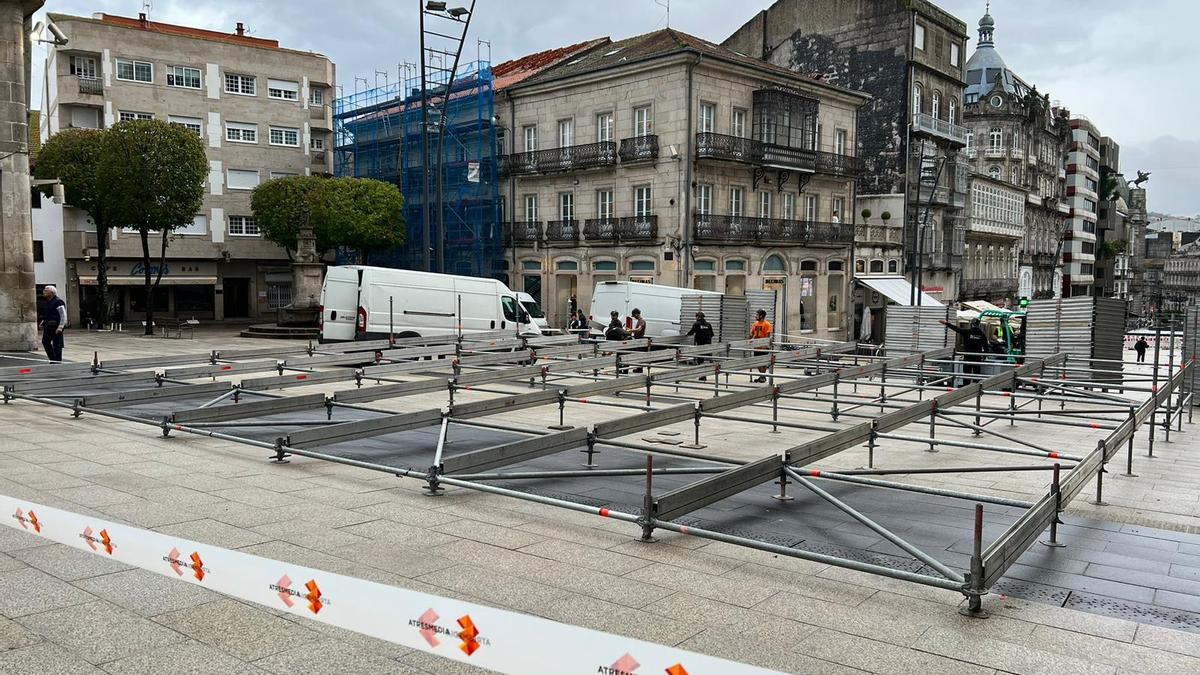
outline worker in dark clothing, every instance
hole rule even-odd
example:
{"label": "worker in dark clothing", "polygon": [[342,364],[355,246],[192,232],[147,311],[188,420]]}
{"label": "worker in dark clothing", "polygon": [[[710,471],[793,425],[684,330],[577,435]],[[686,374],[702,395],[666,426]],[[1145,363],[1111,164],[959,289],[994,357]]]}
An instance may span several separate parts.
{"label": "worker in dark clothing", "polygon": [[578,310],[572,313],[571,319],[569,325],[569,331],[574,334],[579,335],[586,336],[589,329],[589,323],[585,314]]}
{"label": "worker in dark clothing", "polygon": [[640,309],[634,308],[631,313],[631,338],[638,339],[645,337],[646,329],[646,322],[641,315]]}
{"label": "worker in dark clothing", "polygon": [[1145,362],[1145,356],[1149,346],[1144,336],[1141,336],[1134,345],[1134,349],[1137,355],[1137,363]]}
{"label": "worker in dark clothing", "polygon": [[610,315],[610,322],[605,331],[605,339],[617,341],[625,340],[628,336],[616,310],[613,310]]}
{"label": "worker in dark clothing", "polygon": [[963,378],[963,386],[976,381],[981,373],[981,368],[980,364],[985,358],[984,354],[990,351],[989,341],[983,330],[979,318],[973,318],[968,327],[964,328],[952,324],[944,320],[939,320],[943,325],[957,333],[962,340],[963,362],[963,374],[977,376],[972,378]]}
{"label": "worker in dark clothing", "polygon": [[50,362],[61,362],[64,346],[63,332],[67,322],[65,303],[57,294],[56,286],[48,285],[43,288],[43,300],[39,305],[39,326],[43,332],[42,343]]}
{"label": "worker in dark clothing", "polygon": [[[709,345],[712,343],[715,332],[711,324],[707,321],[703,312],[697,312],[695,316],[695,321],[690,329],[684,336],[694,336],[694,344],[698,346]],[[703,359],[697,358],[694,363],[700,364]],[[703,381],[708,377],[703,376],[699,379]]]}

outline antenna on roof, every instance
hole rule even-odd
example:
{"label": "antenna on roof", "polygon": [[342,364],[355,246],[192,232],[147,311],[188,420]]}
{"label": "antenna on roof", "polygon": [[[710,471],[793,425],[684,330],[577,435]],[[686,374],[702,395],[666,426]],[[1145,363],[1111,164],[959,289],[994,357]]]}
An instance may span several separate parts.
{"label": "antenna on roof", "polygon": [[666,27],[669,28],[670,26],[670,0],[654,0],[655,4],[666,9]]}
{"label": "antenna on roof", "polygon": [[151,0],[144,0],[142,4],[142,15],[143,13],[147,19],[151,15],[152,4]]}

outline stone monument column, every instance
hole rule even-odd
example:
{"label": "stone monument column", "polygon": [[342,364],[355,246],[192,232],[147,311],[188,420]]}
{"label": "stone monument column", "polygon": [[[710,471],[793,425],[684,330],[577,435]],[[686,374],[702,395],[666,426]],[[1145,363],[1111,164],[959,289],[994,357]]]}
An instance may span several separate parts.
{"label": "stone monument column", "polygon": [[28,141],[28,121],[30,62],[29,35],[32,29],[31,15],[44,4],[44,0],[0,0],[0,350],[29,350],[37,348],[35,279],[34,275]]}
{"label": "stone monument column", "polygon": [[312,228],[306,225],[300,229],[297,240],[297,251],[292,264],[293,279],[292,300],[289,305],[278,310],[277,323],[282,326],[316,326],[319,319],[319,305],[325,268],[316,249],[316,239]]}

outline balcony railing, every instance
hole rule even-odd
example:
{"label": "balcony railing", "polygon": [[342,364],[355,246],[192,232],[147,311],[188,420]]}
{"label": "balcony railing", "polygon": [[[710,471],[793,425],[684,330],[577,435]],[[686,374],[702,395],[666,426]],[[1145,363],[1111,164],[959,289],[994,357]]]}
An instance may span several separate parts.
{"label": "balcony railing", "polygon": [[968,296],[973,295],[994,297],[1000,295],[1015,295],[1018,285],[1016,279],[1006,278],[964,278],[962,284],[962,293]]}
{"label": "balcony railing", "polygon": [[589,169],[615,165],[617,160],[616,144],[612,142],[600,142],[550,149],[501,155],[499,163],[500,175],[523,175]]}
{"label": "balcony railing", "polygon": [[541,241],[542,224],[535,221],[520,221],[505,223],[504,228],[506,245],[510,246],[517,245],[530,245],[535,244]]}
{"label": "balcony railing", "polygon": [[855,227],[855,243],[869,245],[873,244],[894,245],[903,245],[903,228],[880,225],[866,225],[860,224]]}
{"label": "balcony railing", "polygon": [[313,165],[326,166],[326,155],[325,151],[313,151],[311,154],[311,161]]}
{"label": "balcony railing", "polygon": [[657,135],[646,135],[631,138],[621,139],[619,154],[622,163],[652,160],[657,159],[659,155],[659,145]]}
{"label": "balcony railing", "polygon": [[544,236],[546,244],[574,244],[578,242],[580,238],[580,221],[573,219],[561,220],[550,221],[546,223]]}
{"label": "balcony railing", "polygon": [[853,244],[855,229],[853,224],[722,215],[695,215],[693,222],[693,232],[696,240],[708,243],[764,243],[806,246],[826,245],[845,246]]}
{"label": "balcony railing", "polygon": [[584,222],[584,236],[587,242],[601,244],[605,243],[616,244],[629,242],[650,241],[656,240],[658,236],[657,215],[645,215],[639,216],[604,219],[589,219]]}
{"label": "balcony railing", "polygon": [[317,120],[322,120],[326,119],[327,112],[325,106],[315,106],[310,108],[310,119]]}
{"label": "balcony railing", "polygon": [[103,95],[104,91],[103,83],[99,78],[77,77],[78,81],[78,89],[80,94],[87,95]]}
{"label": "balcony railing", "polygon": [[929,133],[942,137],[965,146],[967,130],[965,127],[940,119],[924,113],[914,113],[912,117],[912,127],[914,131]]}
{"label": "balcony railing", "polygon": [[858,157],[771,144],[754,139],[706,132],[696,134],[697,157],[743,162],[752,164],[782,166],[794,169],[849,176],[859,173],[861,166]]}
{"label": "balcony railing", "polygon": [[983,151],[984,158],[1003,158],[1006,154],[1006,149],[1003,147],[986,147]]}

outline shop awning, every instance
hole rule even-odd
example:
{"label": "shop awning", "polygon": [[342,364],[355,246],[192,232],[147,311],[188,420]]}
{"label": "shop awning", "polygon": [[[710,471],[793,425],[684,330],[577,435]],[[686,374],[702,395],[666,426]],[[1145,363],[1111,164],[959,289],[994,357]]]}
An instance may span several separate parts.
{"label": "shop awning", "polygon": [[[177,286],[188,285],[211,286],[217,284],[217,277],[213,276],[163,276],[160,282],[161,286]],[[143,286],[146,281],[143,276],[110,275],[108,279],[108,286]],[[93,276],[79,276],[79,284],[87,286],[97,286],[97,278]],[[151,282],[155,281],[152,276]]]}
{"label": "shop awning", "polygon": [[[915,304],[911,301],[913,287],[904,277],[896,276],[884,276],[882,277],[858,277],[856,281],[882,294],[897,304],[907,306]],[[920,292],[920,304],[924,306],[945,306],[942,302],[925,292]]]}

